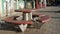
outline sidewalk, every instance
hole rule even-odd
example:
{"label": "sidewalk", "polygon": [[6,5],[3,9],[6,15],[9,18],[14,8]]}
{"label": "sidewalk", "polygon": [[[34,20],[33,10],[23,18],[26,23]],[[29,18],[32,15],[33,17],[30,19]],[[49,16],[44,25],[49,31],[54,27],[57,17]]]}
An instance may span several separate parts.
{"label": "sidewalk", "polygon": [[56,6],[49,6],[51,7],[41,8],[40,11],[60,11],[60,7]]}

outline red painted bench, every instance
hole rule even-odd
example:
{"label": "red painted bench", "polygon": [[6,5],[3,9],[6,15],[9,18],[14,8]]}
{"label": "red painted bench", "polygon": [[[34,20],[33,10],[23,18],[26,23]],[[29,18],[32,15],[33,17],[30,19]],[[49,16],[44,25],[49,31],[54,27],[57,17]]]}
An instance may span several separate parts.
{"label": "red painted bench", "polygon": [[43,14],[34,14],[31,16],[39,16],[37,17],[42,16],[46,16]]}
{"label": "red painted bench", "polygon": [[6,23],[18,24],[33,24],[33,22],[31,21],[27,21],[23,20],[19,21],[12,19],[14,18],[9,17],[7,18],[5,18],[4,21],[8,22]]}
{"label": "red painted bench", "polygon": [[39,11],[39,9],[25,9],[21,10],[15,10],[15,12],[21,12],[28,13],[32,12]]}
{"label": "red painted bench", "polygon": [[51,18],[51,17],[46,15],[40,14],[35,14],[32,16],[36,16],[40,18],[37,20],[41,22],[44,23],[48,22]]}
{"label": "red painted bench", "polygon": [[51,17],[47,16],[41,16],[39,20],[40,21],[43,23],[45,23],[49,21]]}

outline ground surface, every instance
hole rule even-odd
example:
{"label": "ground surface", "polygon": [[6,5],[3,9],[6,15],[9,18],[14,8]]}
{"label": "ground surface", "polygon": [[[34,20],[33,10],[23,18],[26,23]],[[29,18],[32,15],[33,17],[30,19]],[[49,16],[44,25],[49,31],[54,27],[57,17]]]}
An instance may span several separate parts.
{"label": "ground surface", "polygon": [[[35,29],[29,28],[24,32],[16,32],[17,30],[13,28],[8,29],[7,27],[7,30],[0,30],[0,34],[60,34],[60,13],[58,12],[35,12],[37,15],[38,13],[48,15],[52,17],[50,21],[51,22],[46,23],[39,29]],[[10,31],[13,30],[15,31]]]}
{"label": "ground surface", "polygon": [[40,11],[60,11],[60,6],[51,6],[44,8],[40,9]]}

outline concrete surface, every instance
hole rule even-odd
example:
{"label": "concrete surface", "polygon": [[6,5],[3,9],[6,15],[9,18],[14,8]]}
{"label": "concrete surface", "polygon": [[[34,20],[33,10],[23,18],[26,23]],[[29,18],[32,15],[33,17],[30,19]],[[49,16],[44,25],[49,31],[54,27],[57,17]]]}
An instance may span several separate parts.
{"label": "concrete surface", "polygon": [[[0,29],[0,34],[60,34],[60,13],[58,12],[35,12],[35,14],[43,14],[51,16],[51,18],[50,22],[46,23],[39,29],[29,28],[24,32],[17,32],[17,29],[15,29],[11,27],[9,29],[9,27],[5,29]],[[6,24],[5,26],[7,26]],[[8,26],[9,26],[9,25],[8,24]]]}
{"label": "concrete surface", "polygon": [[[60,13],[46,13],[48,12],[44,13],[45,12],[41,13],[43,12],[40,13],[49,15],[53,17],[49,23],[45,23],[40,29],[31,29],[31,28],[26,30],[26,31],[22,33],[23,32],[16,32],[16,30],[12,31],[8,30],[10,29],[6,30],[0,30],[0,34],[60,34],[60,26],[59,28],[60,25]],[[59,18],[57,18],[58,16]],[[54,17],[55,17],[55,18],[54,19]],[[13,28],[12,27],[12,29],[13,29]]]}
{"label": "concrete surface", "polygon": [[40,11],[60,11],[60,6],[49,6],[51,7],[41,8]]}

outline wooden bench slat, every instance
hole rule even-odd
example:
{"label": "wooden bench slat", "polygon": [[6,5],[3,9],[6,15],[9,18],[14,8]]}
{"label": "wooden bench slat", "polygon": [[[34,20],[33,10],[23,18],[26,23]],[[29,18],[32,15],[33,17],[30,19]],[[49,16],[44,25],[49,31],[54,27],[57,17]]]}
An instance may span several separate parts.
{"label": "wooden bench slat", "polygon": [[32,21],[28,21],[22,20],[21,21],[13,20],[13,18],[8,18],[10,17],[6,18],[5,17],[4,21],[15,24],[33,24],[33,22]]}

